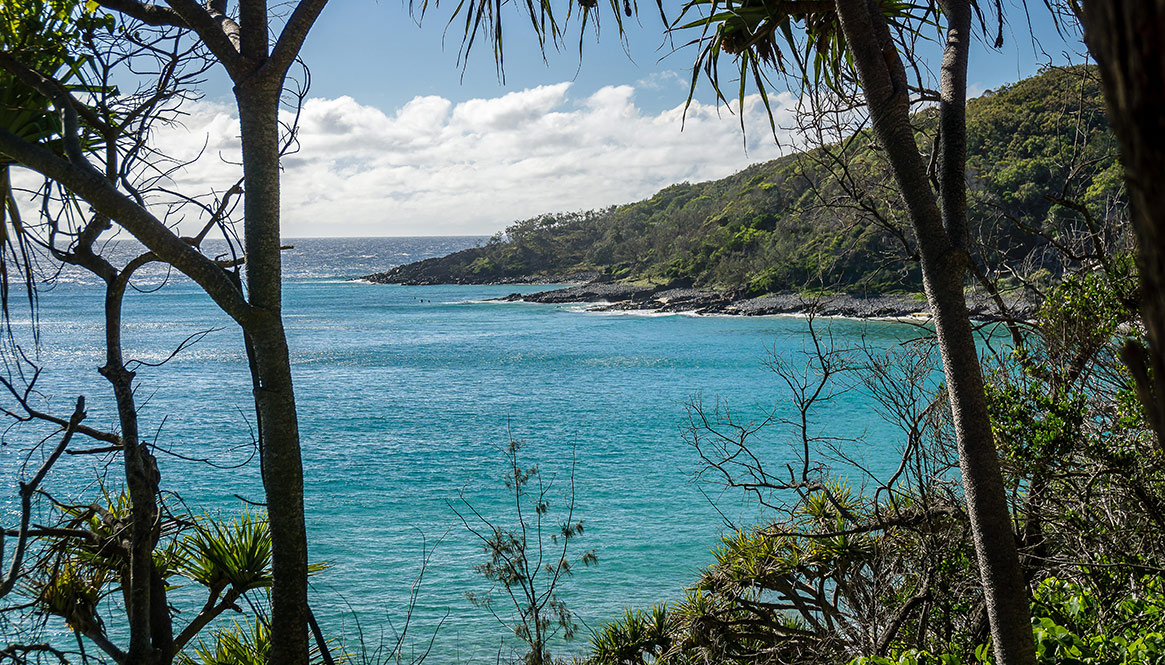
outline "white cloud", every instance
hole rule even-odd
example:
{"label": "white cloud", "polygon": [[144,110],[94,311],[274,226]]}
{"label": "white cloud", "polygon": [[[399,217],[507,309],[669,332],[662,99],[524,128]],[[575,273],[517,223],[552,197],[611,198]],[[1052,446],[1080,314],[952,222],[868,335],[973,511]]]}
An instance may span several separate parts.
{"label": "white cloud", "polygon": [[688,80],[683,77],[674,70],[660,70],[652,72],[646,77],[638,81],[636,85],[640,88],[654,90],[662,90],[669,89],[686,93],[689,85]]}
{"label": "white cloud", "polygon": [[[758,161],[774,158],[790,147],[796,137],[783,132],[780,147],[774,141],[761,100],[749,97],[744,110],[749,152],[744,150],[739,118],[727,110],[692,102],[685,119],[683,105],[651,115],[636,107],[633,86],[608,86],[575,100],[569,82],[512,92],[497,98],[454,102],[438,96],[418,97],[389,113],[347,97],[307,100],[300,116],[300,151],[284,159],[283,230],[285,236],[338,236],[491,234],[513,221],[545,212],[594,208],[644,198],[672,183],[720,178]],[[224,191],[238,176],[238,119],[230,106],[202,103],[191,105],[183,127],[159,130],[156,140],[168,153],[192,157],[207,145],[202,157],[175,176],[183,191]],[[791,125],[797,99],[786,92],[770,98],[779,125]]]}
{"label": "white cloud", "polygon": [[452,114],[452,125],[469,132],[503,132],[521,130],[541,122],[558,107],[566,101],[569,83],[559,83],[506,94],[500,98],[488,99],[473,99],[457,105]]}

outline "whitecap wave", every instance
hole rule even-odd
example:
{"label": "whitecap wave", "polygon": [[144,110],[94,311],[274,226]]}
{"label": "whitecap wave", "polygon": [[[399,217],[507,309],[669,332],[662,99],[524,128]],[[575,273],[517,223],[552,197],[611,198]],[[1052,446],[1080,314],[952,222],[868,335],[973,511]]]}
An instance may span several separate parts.
{"label": "whitecap wave", "polygon": [[505,304],[519,304],[518,301],[507,301],[494,298],[489,298],[485,299],[470,299],[451,301],[443,301],[438,304],[445,305],[475,305],[484,304],[488,305]]}
{"label": "whitecap wave", "polygon": [[657,310],[643,309],[645,310],[598,310],[585,308],[581,308],[576,310],[573,309],[568,311],[580,311],[592,315],[634,317],[649,318],[673,317],[687,314],[683,312],[668,312]]}

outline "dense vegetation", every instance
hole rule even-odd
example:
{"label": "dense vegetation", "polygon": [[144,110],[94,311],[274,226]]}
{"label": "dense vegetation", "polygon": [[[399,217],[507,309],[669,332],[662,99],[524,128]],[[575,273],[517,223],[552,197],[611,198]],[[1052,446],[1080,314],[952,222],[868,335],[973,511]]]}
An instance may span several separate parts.
{"label": "dense vegetation", "polygon": [[[547,214],[516,223],[482,247],[402,267],[377,276],[377,281],[416,283],[475,283],[556,277],[592,271],[616,279],[683,281],[724,288],[746,287],[750,295],[808,288],[836,288],[858,292],[919,291],[922,279],[915,263],[902,260],[915,252],[888,169],[870,136],[861,132],[842,144],[827,145],[753,166],[722,180],[669,186],[645,201],[584,212]],[[1086,190],[1088,205],[1117,200],[1121,176],[1104,116],[1098,81],[1076,68],[1054,69],[968,102],[969,163],[971,178],[973,235],[992,251],[991,264],[998,258],[1019,260],[1050,241],[1040,235],[1069,210],[1061,203],[1066,191]],[[936,123],[933,111],[915,115],[920,145],[931,145]]]}

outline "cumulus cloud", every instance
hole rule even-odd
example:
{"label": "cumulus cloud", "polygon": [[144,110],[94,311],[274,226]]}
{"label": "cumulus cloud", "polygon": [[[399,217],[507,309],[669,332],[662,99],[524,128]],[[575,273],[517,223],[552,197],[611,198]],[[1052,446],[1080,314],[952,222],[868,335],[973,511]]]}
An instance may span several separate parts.
{"label": "cumulus cloud", "polygon": [[[350,98],[309,99],[302,109],[298,131],[299,151],[284,159],[283,214],[285,236],[340,236],[490,234],[511,222],[545,212],[586,209],[641,199],[672,183],[720,178],[758,161],[774,158],[796,143],[796,136],[782,131],[780,145],[773,138],[763,104],[755,97],[746,100],[743,111],[748,147],[744,146],[739,115],[694,101],[685,115],[683,105],[653,115],[636,106],[634,86],[608,86],[576,99],[569,82],[513,92],[497,98],[456,102],[437,96],[418,97],[389,113]],[[176,176],[185,191],[226,190],[238,176],[238,119],[230,106],[202,103],[191,106],[183,127],[160,130],[156,140],[171,154],[201,157]],[[797,99],[786,93],[769,98],[779,126],[791,125]]]}

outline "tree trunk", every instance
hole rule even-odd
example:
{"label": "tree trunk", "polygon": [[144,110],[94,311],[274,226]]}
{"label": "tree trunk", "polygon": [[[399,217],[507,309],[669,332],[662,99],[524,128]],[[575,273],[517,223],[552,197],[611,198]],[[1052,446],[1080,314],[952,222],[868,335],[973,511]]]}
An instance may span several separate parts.
{"label": "tree trunk", "polygon": [[[134,377],[120,362],[110,362],[100,370],[113,386],[122,430],[122,452],[126,480],[131,507],[130,542],[128,579],[123,580],[130,631],[130,643],[125,665],[152,665],[154,660],[151,629],[154,569],[152,556],[154,545],[153,534],[157,519],[157,470],[153,459],[138,436],[136,407],[134,406],[132,382]],[[115,353],[111,346],[109,354],[112,360]]]}
{"label": "tree trunk", "polygon": [[87,245],[79,248],[77,257],[81,264],[106,282],[105,309],[106,363],[98,370],[112,385],[118,412],[123,460],[131,511],[129,559],[126,579],[122,581],[129,624],[130,642],[124,665],[156,665],[170,660],[172,635],[164,581],[155,565],[153,553],[158,540],[158,499],[160,479],[155,460],[141,440],[133,386],[134,374],[125,367],[121,341],[123,300],[128,280],[136,266],[120,274],[108,262],[92,253]]}
{"label": "tree trunk", "polygon": [[925,163],[915,141],[909,117],[909,95],[906,74],[878,2],[871,0],[836,0],[842,26],[857,67],[870,112],[874,132],[886,153],[904,199],[919,245],[924,284],[938,340],[958,444],[963,483],[997,660],[1002,665],[1027,665],[1035,662],[1027,589],[1023,582],[1009,511],[986,406],[981,369],[964,293],[964,280],[969,258],[965,250],[966,208],[963,176],[966,50],[970,39],[970,8],[966,0],[950,0],[944,3],[950,24],[943,65],[940,116],[943,134],[942,194],[944,209],[941,213],[927,179]]}
{"label": "tree trunk", "polygon": [[270,664],[308,665],[307,549],[303,503],[303,478],[297,419],[287,343],[281,317],[281,267],[279,227],[279,168],[278,105],[282,82],[271,83],[258,78],[237,86],[245,180],[244,222],[248,300],[255,310],[242,327],[248,345],[253,349],[254,375],[258,380],[254,392],[266,500],[272,538],[273,564]]}
{"label": "tree trunk", "polygon": [[1084,0],[1082,18],[1085,30],[1084,37],[1090,52],[1099,65],[1109,119],[1120,146],[1130,202],[1132,224],[1137,237],[1137,263],[1142,285],[1142,315],[1149,343],[1149,357],[1147,361],[1140,354],[1126,355],[1137,382],[1139,392],[1160,445],[1165,445],[1165,185],[1165,75],[1165,0]]}

